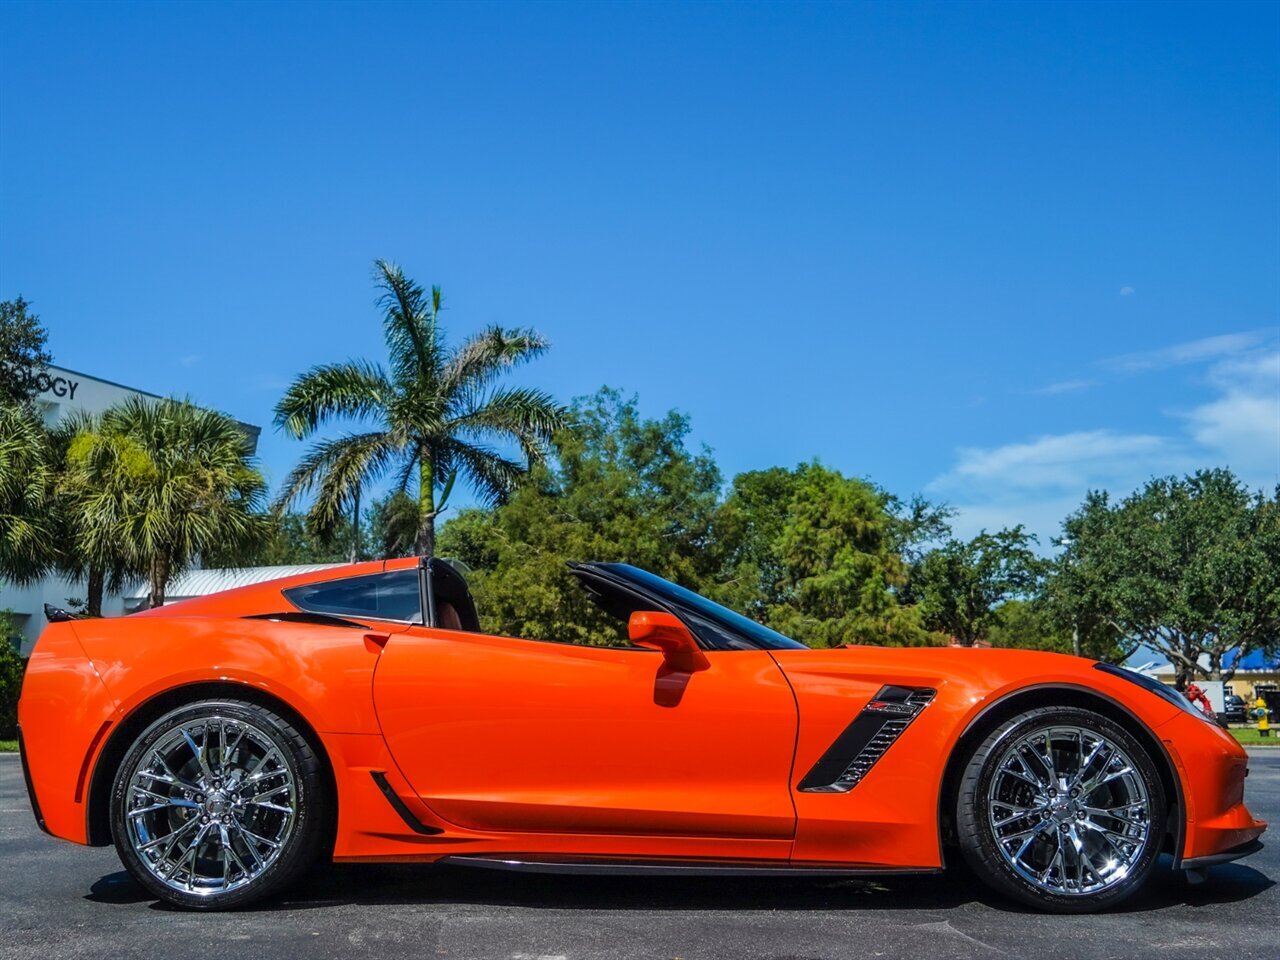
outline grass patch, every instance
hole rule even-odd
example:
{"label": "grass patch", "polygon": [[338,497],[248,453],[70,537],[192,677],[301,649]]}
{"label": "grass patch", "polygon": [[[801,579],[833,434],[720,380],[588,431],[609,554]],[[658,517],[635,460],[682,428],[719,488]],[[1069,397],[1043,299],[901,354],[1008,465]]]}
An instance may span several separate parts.
{"label": "grass patch", "polygon": [[16,740],[0,740],[0,753],[7,752],[17,752],[18,748],[18,744]]}
{"label": "grass patch", "polygon": [[1280,747],[1280,727],[1273,726],[1268,737],[1261,737],[1256,727],[1231,728],[1229,732],[1242,744],[1252,746],[1271,746]]}

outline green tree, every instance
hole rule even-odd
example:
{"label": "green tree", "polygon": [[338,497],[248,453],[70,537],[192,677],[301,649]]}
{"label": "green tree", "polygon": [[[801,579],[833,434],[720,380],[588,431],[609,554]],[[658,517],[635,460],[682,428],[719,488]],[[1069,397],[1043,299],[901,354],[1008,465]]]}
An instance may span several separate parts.
{"label": "green tree", "polygon": [[[543,390],[496,385],[503,373],[543,353],[549,344],[533,330],[490,327],[449,349],[440,320],[442,301],[438,286],[428,295],[393,263],[376,262],[390,369],[363,360],[317,366],[297,379],[276,407],[275,425],[293,438],[306,438],[334,419],[353,419],[371,425],[371,430],[317,443],[289,475],[277,506],[281,508],[315,491],[309,517],[315,530],[331,531],[348,520],[361,489],[391,472],[398,492],[415,491],[418,510],[415,549],[422,554],[434,553],[435,522],[457,478],[463,477],[485,501],[497,502],[508,496],[530,466],[542,460],[551,436],[566,425],[564,411]],[[519,449],[519,461],[501,452],[503,445]]]}
{"label": "green tree", "polygon": [[908,578],[908,566],[904,553],[920,533],[917,525],[928,510],[914,503],[904,517],[899,500],[865,480],[853,479],[815,463],[797,468],[795,485],[775,545],[782,576],[767,613],[768,626],[813,646],[836,646],[850,642],[897,646],[920,645],[937,642],[923,626],[917,608],[902,601]]}
{"label": "green tree", "polygon": [[1041,603],[1026,599],[1011,599],[1002,603],[993,611],[995,615],[989,623],[987,637],[992,647],[1038,650],[1068,654],[1073,652],[1073,640],[1070,630],[1057,623]]}
{"label": "green tree", "polygon": [[[792,621],[790,614],[806,617],[795,604],[804,602],[798,583],[811,577],[808,568],[822,572],[801,549],[804,534],[795,531],[796,506],[812,511],[827,485],[851,493],[848,502],[872,519],[875,537],[862,543],[882,552],[888,567],[878,573],[890,599],[896,603],[902,580],[902,563],[917,557],[922,544],[945,535],[950,511],[917,498],[906,502],[863,481],[848,479],[815,463],[800,465],[793,470],[777,467],[737,475],[716,516],[712,549],[719,562],[720,577],[710,588],[713,598],[762,622],[776,626],[775,614]],[[841,537],[840,526],[852,523],[847,510],[832,509],[816,523],[832,544]],[[792,539],[789,555],[784,554],[783,537],[790,527]],[[812,610],[812,618],[827,619],[820,605]],[[865,640],[877,634],[874,630],[858,634]],[[885,598],[872,592],[877,607]],[[912,642],[920,640],[911,627]],[[852,525],[864,530],[866,522]]]}
{"label": "green tree", "polygon": [[[71,440],[67,457],[72,469],[95,479],[99,495],[86,500],[85,549],[92,555],[107,549],[100,539],[117,536],[130,563],[147,572],[150,607],[163,605],[168,584],[204,554],[250,555],[270,533],[264,513],[265,484],[252,459],[249,439],[233,418],[174,399],[158,401],[131,398],[103,413],[96,429],[80,432]],[[129,490],[122,502],[116,491]]]}
{"label": "green tree", "polygon": [[999,619],[998,607],[1007,601],[1032,596],[1037,590],[1047,566],[1031,547],[1036,538],[1020,526],[991,533],[983,532],[968,542],[952,538],[924,555],[912,573],[911,592],[919,601],[923,621],[929,628],[949,635],[966,647],[986,639],[992,627]]}
{"label": "green tree", "polygon": [[497,509],[469,509],[452,518],[441,531],[440,554],[462,560],[474,571],[469,576],[485,629],[498,633],[579,643],[606,644],[625,642],[625,633],[590,602],[567,569],[568,560],[624,561],[649,569],[695,590],[704,589],[714,569],[709,544],[722,479],[708,452],[692,452],[687,448],[688,418],[673,412],[658,420],[643,419],[634,400],[607,389],[574,403],[575,429],[557,432],[551,461],[535,468],[529,480]]}
{"label": "green tree", "polygon": [[0,404],[0,577],[16,583],[29,583],[45,575],[58,560],[56,500],[57,469],[54,448],[42,421],[29,405],[6,401]]}
{"label": "green tree", "polygon": [[28,313],[29,304],[20,296],[13,300],[0,301],[0,403],[20,403],[32,399],[37,391],[31,374],[50,364],[52,359],[46,348],[47,333],[34,313]]}
{"label": "green tree", "polygon": [[[1250,490],[1227,469],[1211,469],[1183,477],[1157,478],[1115,505],[1105,492],[1090,492],[1081,507],[1064,522],[1064,551],[1054,571],[1051,594],[1061,620],[1104,624],[1129,642],[1141,642],[1165,655],[1174,664],[1180,687],[1195,676],[1229,680],[1235,671],[1222,667],[1224,654],[1237,649],[1242,656],[1255,649],[1275,650],[1280,641],[1280,488],[1270,496]],[[1207,670],[1198,663],[1202,656],[1207,660]]]}
{"label": "green tree", "polygon": [[[1074,624],[1064,621],[1052,604],[1042,595],[1029,599],[1010,599],[999,605],[989,629],[988,638],[992,647],[1029,649],[1079,655],[1111,663],[1123,663],[1133,653],[1134,645],[1125,643],[1111,628],[1096,630],[1077,630]],[[1080,642],[1080,651],[1075,650],[1077,636]]]}
{"label": "green tree", "polygon": [[721,576],[708,589],[711,598],[760,622],[767,624],[770,610],[784,605],[787,600],[785,583],[787,571],[781,554],[780,543],[792,500],[801,481],[803,467],[794,471],[779,466],[740,474],[735,477],[727,495],[714,516],[711,544]]}
{"label": "green tree", "polygon": [[419,515],[418,502],[403,491],[395,491],[373,503],[370,518],[370,543],[379,556],[386,558],[410,556],[414,554],[417,542]]}

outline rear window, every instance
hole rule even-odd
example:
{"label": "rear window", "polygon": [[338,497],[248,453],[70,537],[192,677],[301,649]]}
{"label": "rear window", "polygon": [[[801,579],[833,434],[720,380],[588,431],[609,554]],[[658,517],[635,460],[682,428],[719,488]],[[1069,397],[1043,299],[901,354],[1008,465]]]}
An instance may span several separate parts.
{"label": "rear window", "polygon": [[283,594],[289,602],[299,609],[310,612],[412,622],[421,621],[417,570],[409,569],[304,585],[284,590]]}

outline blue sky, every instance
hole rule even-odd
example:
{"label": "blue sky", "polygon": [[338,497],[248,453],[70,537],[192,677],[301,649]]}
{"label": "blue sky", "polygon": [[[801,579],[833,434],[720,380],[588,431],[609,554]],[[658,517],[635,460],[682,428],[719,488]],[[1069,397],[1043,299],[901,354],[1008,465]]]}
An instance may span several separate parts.
{"label": "blue sky", "polygon": [[0,5],[0,297],[27,296],[47,324],[57,363],[160,393],[183,393],[265,427],[261,451],[266,472],[278,481],[303,449],[270,431],[271,409],[289,378],[316,362],[383,354],[369,267],[376,256],[400,261],[420,281],[442,285],[454,334],[488,323],[537,326],[555,348],[522,376],[568,399],[607,383],[639,394],[645,411],[685,410],[727,473],[814,458],[902,493],[921,492],[961,508],[960,531],[1024,521],[1045,537],[1091,485],[1126,492],[1151,475],[1227,463],[1255,486],[1280,481],[1280,5],[1153,4],[419,4],[11,4]]}

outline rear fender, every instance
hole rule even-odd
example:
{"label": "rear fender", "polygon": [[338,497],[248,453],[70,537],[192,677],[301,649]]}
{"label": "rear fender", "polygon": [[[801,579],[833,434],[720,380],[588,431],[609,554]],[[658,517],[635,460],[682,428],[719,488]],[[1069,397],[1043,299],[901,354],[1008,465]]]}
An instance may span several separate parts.
{"label": "rear fender", "polygon": [[211,681],[247,684],[288,704],[319,733],[379,734],[372,701],[372,675],[381,647],[365,640],[366,630],[343,627],[251,619],[153,617],[145,619],[126,618],[77,622],[74,627],[95,671],[118,705],[115,720],[131,714],[138,706],[171,689]]}

